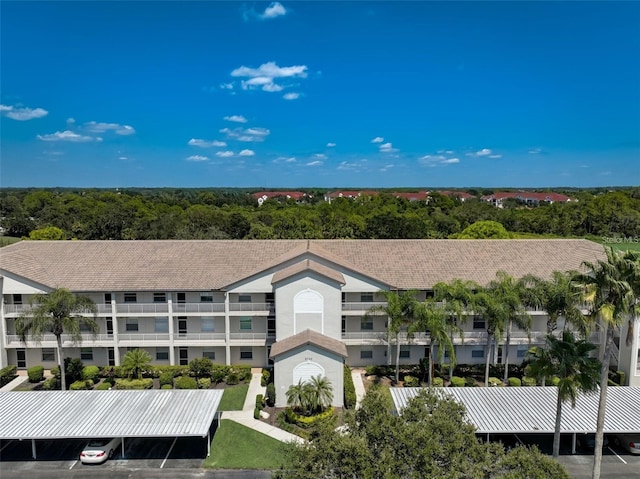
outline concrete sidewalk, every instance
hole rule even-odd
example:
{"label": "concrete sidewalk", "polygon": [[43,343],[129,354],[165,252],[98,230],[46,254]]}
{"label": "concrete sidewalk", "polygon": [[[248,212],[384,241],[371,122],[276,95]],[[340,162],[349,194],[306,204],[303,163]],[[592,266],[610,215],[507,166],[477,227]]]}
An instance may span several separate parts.
{"label": "concrete sidewalk", "polygon": [[252,368],[252,377],[245,400],[244,406],[242,411],[223,411],[221,418],[231,420],[282,442],[296,442],[301,443],[305,441],[298,436],[253,418],[256,396],[259,394],[265,394],[266,388],[261,386],[261,368]]}
{"label": "concrete sidewalk", "polygon": [[1,388],[0,387],[0,391],[10,391],[16,388],[22,384],[28,381],[28,377],[25,371],[25,375],[20,375],[20,374],[10,382]]}
{"label": "concrete sidewalk", "polygon": [[366,371],[363,369],[356,369],[351,370],[352,379],[355,387],[356,397],[356,409],[359,409],[362,401],[365,395],[365,389],[362,377],[362,374]]}

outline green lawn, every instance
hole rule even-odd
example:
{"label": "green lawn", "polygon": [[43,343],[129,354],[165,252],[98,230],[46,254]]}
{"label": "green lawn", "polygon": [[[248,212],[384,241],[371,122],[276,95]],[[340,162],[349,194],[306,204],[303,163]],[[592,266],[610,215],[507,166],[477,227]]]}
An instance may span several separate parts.
{"label": "green lawn", "polygon": [[240,384],[235,386],[227,388],[225,390],[218,409],[220,411],[231,411],[242,410],[249,385],[247,384]]}
{"label": "green lawn", "polygon": [[214,436],[211,447],[211,455],[204,461],[203,468],[231,469],[277,469],[283,464],[285,444],[279,441],[230,420],[222,420]]}
{"label": "green lawn", "polygon": [[614,249],[619,250],[623,250],[640,251],[640,243],[626,242],[628,243],[606,243],[603,245],[612,247]]}

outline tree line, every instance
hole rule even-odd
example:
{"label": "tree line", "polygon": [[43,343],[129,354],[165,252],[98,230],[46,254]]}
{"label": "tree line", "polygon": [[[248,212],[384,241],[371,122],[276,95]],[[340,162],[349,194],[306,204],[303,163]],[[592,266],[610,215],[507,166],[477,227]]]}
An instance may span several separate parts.
{"label": "tree line", "polygon": [[579,191],[571,195],[578,201],[567,203],[542,204],[536,207],[527,207],[514,200],[507,200],[504,208],[497,208],[479,199],[465,201],[433,193],[429,202],[413,202],[382,192],[375,196],[364,196],[356,199],[338,198],[326,203],[321,191],[314,191],[311,199],[301,204],[281,199],[269,199],[260,207],[247,190],[187,189],[123,189],[125,190],[0,189],[0,224],[6,236],[27,237],[35,231],[36,238],[101,240],[146,239],[407,239],[456,237],[471,225],[480,221],[492,221],[501,224],[512,237],[534,237],[540,235],[567,237],[640,237],[640,188],[630,188],[611,191]]}

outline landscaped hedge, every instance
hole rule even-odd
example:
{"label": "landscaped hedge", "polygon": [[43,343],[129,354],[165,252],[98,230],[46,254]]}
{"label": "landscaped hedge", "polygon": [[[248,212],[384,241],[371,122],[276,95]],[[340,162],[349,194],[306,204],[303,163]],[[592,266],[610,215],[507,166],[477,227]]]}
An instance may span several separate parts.
{"label": "landscaped hedge", "polygon": [[161,387],[165,385],[169,385],[173,386],[174,379],[174,375],[172,371],[165,371],[160,374],[159,379],[159,383]]}
{"label": "landscaped hedge", "polygon": [[234,372],[230,372],[227,376],[225,380],[225,382],[229,385],[235,385],[239,383],[239,378],[238,374]]}
{"label": "landscaped hedge", "polygon": [[346,365],[344,365],[344,377],[343,381],[344,385],[344,395],[345,407],[349,409],[356,407],[357,397],[355,387],[353,382],[353,378],[351,373],[351,369]]}
{"label": "landscaped hedge", "polygon": [[42,387],[43,390],[55,390],[60,389],[60,385],[57,378],[55,376],[50,378],[49,378],[44,381]]}
{"label": "landscaped hedge", "polygon": [[16,377],[17,373],[17,366],[11,365],[0,369],[0,387],[4,386],[10,382]]}
{"label": "landscaped hedge", "polygon": [[34,366],[27,369],[27,373],[29,381],[29,382],[33,383],[37,383],[43,381],[44,377],[44,367],[42,366]]}
{"label": "landscaped hedge", "polygon": [[108,390],[112,388],[112,384],[108,382],[101,382],[101,383],[97,385],[95,389],[98,390]]}
{"label": "landscaped hedge", "polygon": [[465,385],[465,378],[460,377],[456,376],[452,376],[450,380],[450,386],[453,387],[464,387]]}
{"label": "landscaped hedge", "polygon": [[197,383],[198,389],[209,389],[211,385],[211,379],[207,377],[203,377],[205,378],[198,378]]}
{"label": "landscaped hedge", "polygon": [[409,375],[405,375],[404,378],[404,387],[415,387],[419,386],[419,380],[417,377]]}
{"label": "landscaped hedge", "polygon": [[514,377],[509,377],[508,380],[508,385],[511,387],[520,387],[522,384],[522,382],[520,378]]}
{"label": "landscaped hedge", "polygon": [[159,388],[163,390],[173,389],[173,385],[171,384],[164,384]]}
{"label": "landscaped hedge", "polygon": [[266,401],[268,406],[273,407],[275,404],[276,398],[276,394],[275,387],[274,383],[270,383],[267,385],[266,392]]}
{"label": "landscaped hedge", "polygon": [[489,377],[488,380],[488,386],[492,387],[503,386],[503,385],[502,381],[498,378],[494,377]]}
{"label": "landscaped hedge", "polygon": [[444,382],[443,378],[439,377],[436,377],[432,379],[432,386],[435,387],[442,387],[444,386]]}
{"label": "landscaped hedge", "polygon": [[93,388],[93,381],[89,380],[80,380],[72,383],[69,388],[71,390],[88,390]]}
{"label": "landscaped hedge", "polygon": [[135,379],[130,380],[128,379],[117,379],[116,381],[115,388],[119,390],[136,390],[153,389],[153,378],[144,378],[139,380]]}
{"label": "landscaped hedge", "polygon": [[331,407],[323,412],[312,416],[306,416],[300,415],[294,412],[290,407],[285,410],[285,417],[288,422],[304,428],[308,428],[318,422],[323,421],[333,416],[334,410],[335,408]]}
{"label": "landscaped hedge", "polygon": [[198,387],[197,383],[195,379],[189,376],[181,376],[175,380],[175,388],[178,389],[197,389]]}
{"label": "landscaped hedge", "polygon": [[82,376],[83,380],[89,380],[93,382],[95,384],[98,380],[100,374],[100,370],[98,366],[94,366],[90,365],[91,366],[85,366],[82,371]]}
{"label": "landscaped hedge", "polygon": [[524,376],[521,382],[523,387],[532,387],[537,385],[537,382],[535,378]]}

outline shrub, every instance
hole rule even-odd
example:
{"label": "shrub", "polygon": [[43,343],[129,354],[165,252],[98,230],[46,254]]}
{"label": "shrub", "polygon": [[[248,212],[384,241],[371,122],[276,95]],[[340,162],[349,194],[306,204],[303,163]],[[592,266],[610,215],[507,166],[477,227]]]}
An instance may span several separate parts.
{"label": "shrub", "polygon": [[285,417],[288,422],[296,425],[303,428],[309,428],[319,422],[321,422],[330,418],[333,417],[334,409],[333,407],[329,407],[328,409],[318,414],[313,415],[309,416],[300,415],[294,412],[290,407],[285,410]]}
{"label": "shrub", "polygon": [[229,385],[235,385],[239,383],[239,378],[238,374],[234,372],[230,372],[227,376],[226,379],[226,383]]}
{"label": "shrub", "polygon": [[270,383],[267,385],[266,392],[266,402],[268,406],[272,407],[275,405],[276,397],[275,387],[274,383]]}
{"label": "shrub", "polygon": [[189,369],[192,375],[193,375],[197,378],[210,378],[213,367],[213,364],[210,359],[205,357],[196,358],[189,362]]}
{"label": "shrub", "polygon": [[354,408],[356,405],[357,397],[350,368],[346,365],[344,365],[344,376],[343,380],[344,388],[344,400],[346,408]]}
{"label": "shrub", "polygon": [[102,382],[96,386],[96,390],[108,390],[112,388],[112,384],[109,382]]}
{"label": "shrub", "polygon": [[442,387],[444,386],[444,382],[443,378],[439,377],[436,377],[432,379],[432,386],[435,387]]}
{"label": "shrub", "polygon": [[43,390],[53,390],[60,389],[60,385],[57,378],[56,377],[53,377],[49,378],[44,381],[42,386]]}
{"label": "shrub", "polygon": [[99,373],[100,375],[100,370],[98,366],[87,366],[83,368],[82,373],[82,379],[85,380],[90,380],[94,384],[98,381]]}
{"label": "shrub", "polygon": [[203,377],[205,378],[201,378],[197,380],[198,389],[209,389],[211,385],[211,379],[207,377]]}
{"label": "shrub", "polygon": [[508,386],[513,387],[519,387],[522,385],[522,381],[519,378],[515,377],[509,377],[508,380]]}
{"label": "shrub", "polygon": [[27,369],[28,378],[30,383],[35,383],[43,381],[44,377],[44,367],[42,366],[34,366]]}
{"label": "shrub", "polygon": [[265,404],[265,400],[263,395],[261,394],[257,394],[259,395],[256,395],[255,407],[260,410],[264,408]]}
{"label": "shrub", "polygon": [[50,369],[51,374],[52,374],[54,378],[60,379],[60,368],[57,366],[55,366]]}
{"label": "shrub", "polygon": [[215,365],[214,366],[212,370],[211,375],[212,382],[216,384],[221,382],[225,379],[229,372],[229,368],[227,366]]}
{"label": "shrub", "polygon": [[556,386],[557,386],[560,380],[560,378],[556,376],[552,376],[552,377],[547,379],[547,385]]}
{"label": "shrub", "polygon": [[155,378],[159,378],[163,373],[171,374],[173,378],[190,374],[190,367],[183,365],[151,365],[144,374]]}
{"label": "shrub", "polygon": [[115,388],[119,390],[136,390],[153,389],[153,378],[144,378],[142,379],[117,379],[116,382]]}
{"label": "shrub", "polygon": [[159,383],[161,387],[168,384],[169,385],[173,385],[174,377],[173,372],[171,371],[164,371],[160,374],[159,379]]}
{"label": "shrub", "polygon": [[251,366],[249,365],[234,365],[230,367],[229,374],[234,373],[237,375],[239,381],[250,381],[252,377]]}
{"label": "shrub", "polygon": [[171,384],[165,384],[161,386],[160,389],[164,389],[165,390],[169,389],[173,389],[173,385]]}
{"label": "shrub", "polygon": [[623,371],[617,371],[617,373],[619,377],[619,384],[622,386],[624,386],[626,381],[626,373]]}
{"label": "shrub", "polygon": [[116,380],[116,378],[112,378],[113,377],[109,378],[105,378],[104,381],[105,383],[109,383],[112,387],[115,386]]}
{"label": "shrub", "polygon": [[465,386],[468,387],[475,387],[477,384],[475,378],[471,377],[466,377],[464,378],[465,382]]}
{"label": "shrub", "polygon": [[4,386],[10,382],[16,377],[17,373],[17,366],[11,365],[0,369],[0,387]]}
{"label": "shrub", "polygon": [[260,419],[260,414],[261,408],[260,408],[256,406],[254,409],[254,411],[253,415],[254,419]]}
{"label": "shrub", "polygon": [[64,361],[66,380],[67,384],[77,381],[82,380],[82,374],[84,367],[83,362],[78,358],[65,358]]}
{"label": "shrub", "polygon": [[535,378],[524,376],[522,379],[521,384],[522,382],[522,386],[529,387],[536,386],[537,383]]}
{"label": "shrub", "polygon": [[493,377],[489,377],[488,381],[488,385],[491,387],[501,386],[503,385],[501,380],[499,378]]}
{"label": "shrub", "polygon": [[197,389],[198,385],[195,379],[188,376],[181,376],[175,380],[175,388],[178,389]]}
{"label": "shrub", "polygon": [[404,375],[404,386],[407,387],[415,387],[419,385],[419,379],[416,377],[408,375]]}
{"label": "shrub", "polygon": [[70,386],[70,390],[85,390],[92,389],[93,385],[93,381],[85,380],[74,381]]}
{"label": "shrub", "polygon": [[452,376],[450,382],[450,386],[453,387],[464,387],[465,385],[465,378],[460,377],[456,376]]}

